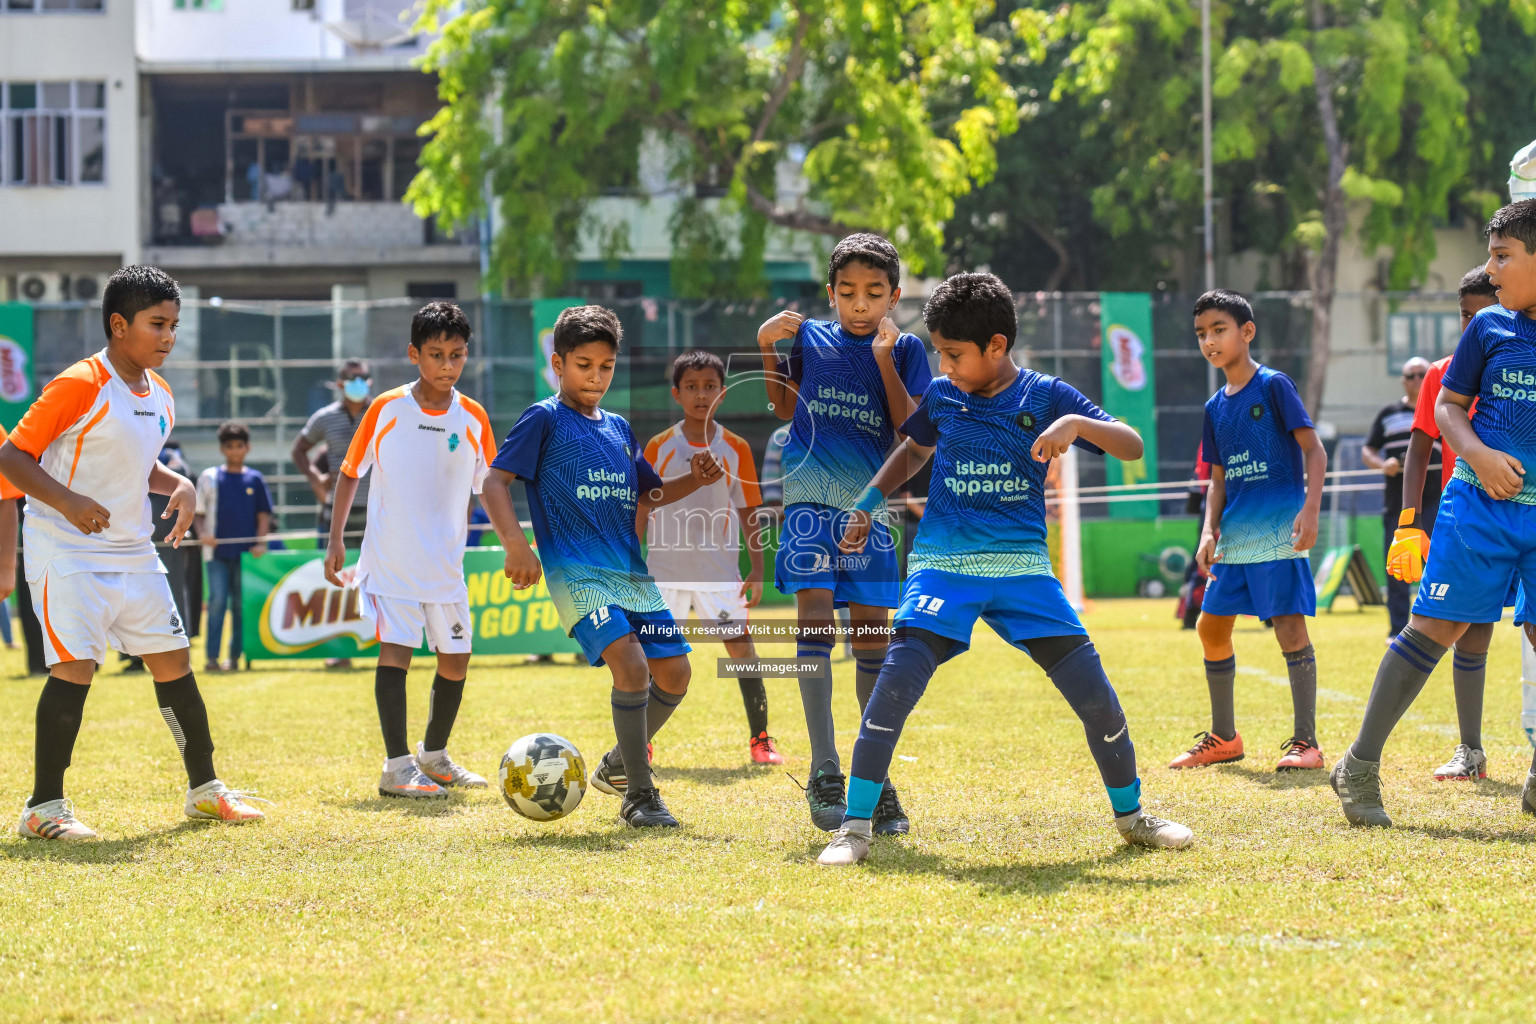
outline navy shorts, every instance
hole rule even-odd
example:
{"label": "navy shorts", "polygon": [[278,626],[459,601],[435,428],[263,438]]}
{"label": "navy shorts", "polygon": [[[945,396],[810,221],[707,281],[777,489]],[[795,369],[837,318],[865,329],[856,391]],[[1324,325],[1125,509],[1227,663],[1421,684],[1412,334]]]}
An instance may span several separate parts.
{"label": "navy shorts", "polygon": [[1266,620],[1277,616],[1297,614],[1314,617],[1316,610],[1316,592],[1309,561],[1306,556],[1253,563],[1233,564],[1218,562],[1211,567],[1212,580],[1207,585],[1201,609],[1202,613],[1217,616],[1253,615]]}
{"label": "navy shorts", "polygon": [[896,628],[921,628],[956,641],[945,660],[967,650],[978,617],[983,620],[1002,638],[1028,654],[1027,640],[1087,633],[1066,597],[1060,583],[1051,575],[983,577],[924,568],[913,573],[905,583],[902,601],[894,619]]}
{"label": "navy shorts", "polygon": [[832,589],[836,608],[854,604],[888,608],[897,607],[900,588],[897,554],[889,528],[877,519],[873,522],[863,551],[846,555],[837,549],[849,513],[819,504],[797,503],[786,508],[775,563],[775,587],[788,596],[807,589]]}
{"label": "navy shorts", "polygon": [[[1455,478],[1445,487],[1436,521],[1436,530],[1413,609],[1415,615],[1463,623],[1498,622],[1516,584],[1527,593],[1536,585],[1536,506],[1489,498],[1480,487]],[[1515,621],[1525,621],[1523,602],[1518,602]]]}
{"label": "navy shorts", "polygon": [[605,664],[601,653],[616,640],[634,634],[648,660],[688,654],[692,650],[669,610],[638,612],[610,604],[586,615],[577,623],[571,634],[577,641],[590,664],[596,668]]}

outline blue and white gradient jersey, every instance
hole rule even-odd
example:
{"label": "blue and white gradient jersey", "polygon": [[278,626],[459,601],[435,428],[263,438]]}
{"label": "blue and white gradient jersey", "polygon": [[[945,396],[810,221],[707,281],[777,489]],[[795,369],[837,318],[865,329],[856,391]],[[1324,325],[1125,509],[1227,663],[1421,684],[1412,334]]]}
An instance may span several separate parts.
{"label": "blue and white gradient jersey", "polygon": [[[1524,504],[1536,504],[1536,321],[1496,304],[1478,312],[1467,327],[1443,376],[1442,387],[1458,394],[1477,397],[1476,415],[1471,418],[1472,428],[1481,441],[1490,448],[1515,456],[1527,470],[1521,491],[1510,500]],[[1480,488],[1480,482],[1466,461],[1458,456],[1453,476]]]}
{"label": "blue and white gradient jersey", "polygon": [[1314,426],[1292,381],[1287,375],[1263,365],[1237,394],[1229,395],[1224,385],[1206,402],[1202,444],[1202,459],[1224,470],[1225,504],[1221,514],[1217,553],[1225,564],[1247,564],[1302,557],[1305,553],[1293,549],[1292,528],[1305,500],[1304,461],[1293,431]]}
{"label": "blue and white gradient jersey", "polygon": [[[990,398],[963,392],[943,376],[932,380],[914,413],[903,426],[903,433],[920,445],[935,447],[927,504],[908,562],[909,576],[921,569],[988,577],[1050,575],[1043,482],[1049,466],[1034,460],[1029,451],[1040,434],[1056,420],[1071,413],[1112,423],[1114,419],[1061,379],[1022,368],[1013,383]],[[1102,450],[1080,438],[1075,445],[1099,455]]]}
{"label": "blue and white gradient jersey", "polygon": [[[835,321],[805,320],[798,331],[784,373],[798,385],[799,394],[782,460],[783,504],[813,503],[845,511],[853,505],[884,461],[896,436],[878,364],[872,352],[873,335],[859,337],[849,334]],[[912,334],[901,334],[894,347],[892,359],[910,396],[920,396],[932,377],[923,343]]]}
{"label": "blue and white gradient jersey", "polygon": [[594,421],[563,403],[556,395],[530,406],[510,431],[490,465],[524,480],[539,558],[566,632],[591,611],[613,605],[640,613],[667,609],[643,559],[635,527],[638,495],[663,483],[644,456],[626,419],[603,409]]}

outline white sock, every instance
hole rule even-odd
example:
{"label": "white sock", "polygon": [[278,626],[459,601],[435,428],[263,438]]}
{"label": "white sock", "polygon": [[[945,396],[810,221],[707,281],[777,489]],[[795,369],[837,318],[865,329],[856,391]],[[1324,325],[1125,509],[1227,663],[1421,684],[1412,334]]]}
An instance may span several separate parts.
{"label": "white sock", "polygon": [[389,758],[384,761],[383,770],[386,772],[392,772],[409,765],[414,764],[414,757],[408,754],[393,758]]}
{"label": "white sock", "polygon": [[429,761],[437,761],[444,757],[446,753],[446,749],[433,751],[422,750],[420,756],[422,760]]}

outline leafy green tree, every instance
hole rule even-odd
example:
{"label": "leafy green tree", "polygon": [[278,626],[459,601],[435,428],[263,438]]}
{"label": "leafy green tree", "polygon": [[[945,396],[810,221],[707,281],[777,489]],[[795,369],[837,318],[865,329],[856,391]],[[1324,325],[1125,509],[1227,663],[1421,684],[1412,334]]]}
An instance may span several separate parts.
{"label": "leafy green tree", "polygon": [[[1474,155],[1466,80],[1479,46],[1484,0],[1276,0],[1266,5],[1215,5],[1215,159],[1222,170],[1221,192],[1250,217],[1256,238],[1274,251],[1301,251],[1313,301],[1309,368],[1302,395],[1314,409],[1321,402],[1340,248],[1355,209],[1363,244],[1390,248],[1390,284],[1405,288],[1420,279],[1434,256],[1433,229],[1458,203],[1486,207],[1489,183],[1466,178]],[[1158,230],[1171,208],[1196,213],[1199,199],[1199,13],[1187,0],[1090,0],[1058,7],[1028,6],[1013,13],[1013,20],[1031,54],[1057,58],[1052,100],[1075,97],[1083,110],[1098,110],[1084,137],[1110,134],[1119,160],[1091,190],[1096,216],[1115,235]],[[1502,0],[1514,23],[1531,28],[1530,0]]]}
{"label": "leafy green tree", "polygon": [[864,227],[891,235],[914,270],[936,266],[956,199],[995,173],[995,143],[1017,125],[1017,100],[998,70],[1010,41],[977,32],[992,8],[990,0],[859,2],[855,0],[604,0],[586,3],[551,0],[427,0],[421,26],[441,33],[424,62],[439,77],[442,108],[425,129],[431,136],[407,199],[446,226],[466,223],[484,212],[487,180],[502,224],[493,255],[495,276],[523,289],[552,286],[570,273],[581,230],[599,230],[605,252],[617,258],[630,247],[623,230],[602,229],[590,206],[606,189],[635,189],[635,166],[646,146],[665,152],[667,177],[679,198],[672,220],[675,278],[693,291],[761,289],[763,250],[772,229],[836,236]]}

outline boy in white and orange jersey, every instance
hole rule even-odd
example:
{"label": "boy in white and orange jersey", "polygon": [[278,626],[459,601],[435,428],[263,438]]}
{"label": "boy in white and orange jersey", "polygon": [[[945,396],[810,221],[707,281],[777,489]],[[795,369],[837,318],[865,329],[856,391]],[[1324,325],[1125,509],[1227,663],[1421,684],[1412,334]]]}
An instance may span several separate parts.
{"label": "boy in white and orange jersey", "polygon": [[180,307],[179,287],[167,274],[151,266],[128,266],[113,274],[102,296],[107,345],[101,352],[68,368],[45,387],[0,450],[0,472],[28,496],[25,525],[25,576],[43,626],[45,659],[51,671],[37,705],[34,787],[17,827],[24,838],[89,839],[97,834],[78,820],[62,792],[90,684],[109,647],[141,658],[153,677],[159,708],[182,754],[189,782],[183,808],[189,817],[239,822],[263,817],[246,795],[229,789],[215,776],[207,714],[190,666],[189,643],[152,540],[150,493],[169,496],[163,518],[176,517],[170,540],[178,546],[194,515],[195,493],[191,482],[161,466],[157,457],[175,420],[171,391],[155,372],[174,347]]}
{"label": "boy in white and orange jersey", "polygon": [[[470,496],[479,492],[496,442],[485,409],[454,388],[467,362],[471,326],[461,308],[443,300],[425,305],[413,318],[407,355],[420,369],[419,380],[375,397],[359,425],[340,470],[325,566],[326,579],[343,586],[345,510],[350,507],[362,475],[372,472],[362,550],[351,583],[359,588],[363,613],[374,619],[380,648],[374,691],[387,755],[378,788],[381,795],[412,798],[442,798],[449,786],[484,788],[487,780],[454,763],[445,750],[461,702],[471,649],[472,623],[462,565]],[[425,736],[412,755],[407,738],[406,679],[413,653],[424,637],[437,659]],[[488,510],[501,538],[520,528],[515,520],[496,521],[499,510]]]}
{"label": "boy in white and orange jersey", "polygon": [[[701,634],[721,641],[730,659],[754,659],[755,651],[748,628],[748,610],[759,603],[763,589],[763,538],[754,516],[761,501],[753,455],[747,442],[715,421],[714,412],[725,392],[725,367],[719,356],[699,349],[678,355],[671,366],[672,396],[684,412],[684,419],[651,439],[644,454],[659,475],[688,464],[694,454],[708,449],[724,468],[724,476],[669,505],[650,508],[637,517],[637,532],[648,541],[647,564],[676,623],[685,625],[691,612],[699,617]],[[767,693],[761,676],[753,672],[737,676],[749,724],[749,753],[754,764],[783,764],[783,760],[767,730]],[[750,573],[744,582],[739,565],[740,534],[746,534]]]}

